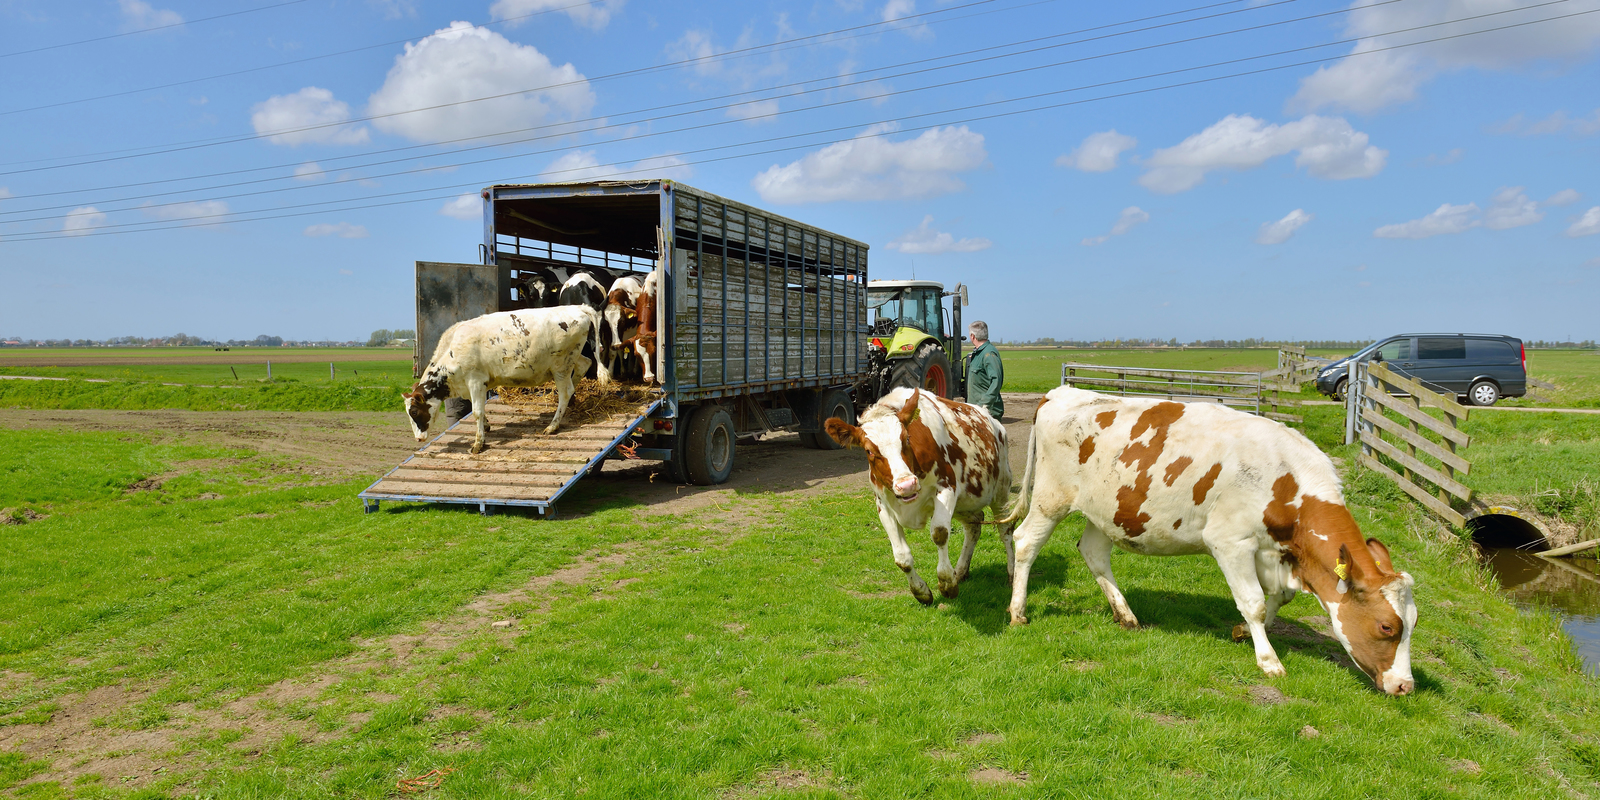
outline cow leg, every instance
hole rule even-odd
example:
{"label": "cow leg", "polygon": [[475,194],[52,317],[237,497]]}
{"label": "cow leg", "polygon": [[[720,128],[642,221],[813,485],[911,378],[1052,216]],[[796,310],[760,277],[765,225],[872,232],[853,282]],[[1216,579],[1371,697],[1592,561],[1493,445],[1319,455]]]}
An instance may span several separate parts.
{"label": "cow leg", "polygon": [[1060,519],[1046,514],[1038,508],[1032,508],[1013,536],[1015,540],[1012,575],[1012,597],[1009,609],[1011,625],[1026,625],[1029,621],[1024,614],[1029,575],[1032,564],[1052,534]]}
{"label": "cow leg", "polygon": [[955,568],[956,582],[964,582],[969,574],[970,564],[976,545],[982,531],[981,518],[976,522],[970,519],[964,519],[965,539],[961,554]]}
{"label": "cow leg", "polygon": [[938,551],[937,580],[940,593],[947,598],[953,598],[959,595],[959,581],[956,571],[949,560],[948,541],[954,519],[956,492],[946,488],[935,495],[933,513],[930,520],[930,530]]}
{"label": "cow leg", "polygon": [[558,372],[553,376],[558,395],[558,403],[550,424],[545,430],[546,435],[553,434],[558,430],[565,411],[571,398],[575,392],[574,375],[578,373],[568,372]]}
{"label": "cow leg", "polygon": [[[1257,552],[1255,562],[1257,577],[1263,591],[1266,607],[1265,626],[1270,628],[1280,608],[1293,600],[1297,593],[1295,589],[1289,588],[1288,581],[1290,574],[1289,568],[1283,561],[1282,555],[1276,551],[1263,549]],[[1241,623],[1233,628],[1231,635],[1235,642],[1242,641],[1251,635],[1245,625]]]}
{"label": "cow leg", "polygon": [[476,430],[475,440],[469,451],[473,454],[479,454],[486,448],[486,435],[489,430],[486,411],[487,391],[486,382],[475,379],[469,379],[468,388],[475,420]]}
{"label": "cow leg", "polygon": [[[1269,604],[1256,572],[1254,553],[1241,547],[1232,549],[1214,548],[1213,554],[1225,577],[1255,647],[1257,664],[1268,677],[1280,677],[1286,673],[1268,639],[1266,631]],[[1276,613],[1277,604],[1271,608]]]}
{"label": "cow leg", "polygon": [[908,576],[911,592],[916,599],[925,605],[933,603],[933,595],[925,581],[915,572],[910,548],[905,538],[904,531],[897,519],[884,508],[880,501],[879,508],[881,521],[889,538],[895,562]]}
{"label": "cow leg", "polygon": [[1088,567],[1109,603],[1115,620],[1125,629],[1134,630],[1139,628],[1138,620],[1131,610],[1115,581],[1110,562],[1112,543],[1108,536],[1091,522],[1086,522],[1085,532],[1079,543],[1078,548]]}

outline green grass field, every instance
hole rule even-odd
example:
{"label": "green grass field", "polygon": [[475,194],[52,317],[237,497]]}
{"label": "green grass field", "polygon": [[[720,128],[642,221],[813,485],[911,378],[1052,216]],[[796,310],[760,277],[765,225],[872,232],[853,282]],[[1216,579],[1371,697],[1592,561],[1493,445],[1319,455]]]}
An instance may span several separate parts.
{"label": "green grass field", "polygon": [[[17,375],[139,382],[174,383],[189,385],[247,385],[267,381],[266,364],[169,364],[107,365],[54,367],[46,366],[0,366],[0,375]],[[272,363],[272,380],[322,385],[345,384],[399,386],[411,386],[412,359],[408,358],[380,361],[344,361],[335,359],[319,362]],[[335,377],[330,380],[329,362],[335,366]]]}
{"label": "green grass field", "polygon": [[[117,685],[128,702],[92,721],[93,735],[159,743],[163,773],[18,785],[43,769],[39,761],[0,751],[0,793],[20,797],[391,797],[398,778],[454,768],[431,797],[1260,797],[1553,797],[1600,790],[1600,722],[1594,689],[1550,616],[1518,612],[1491,590],[1457,545],[1436,540],[1386,484],[1357,477],[1349,488],[1358,519],[1418,579],[1422,616],[1413,645],[1418,694],[1386,699],[1343,662],[1337,645],[1293,621],[1275,641],[1289,676],[1268,682],[1227,631],[1238,616],[1212,561],[1114,555],[1115,570],[1145,630],[1120,630],[1071,546],[1079,524],[1066,522],[1036,566],[1027,628],[1008,629],[1003,552],[986,538],[961,596],[929,609],[911,600],[865,494],[731,496],[691,516],[645,518],[623,490],[591,497],[584,516],[551,522],[516,516],[481,517],[459,508],[404,506],[365,516],[352,496],[361,484],[307,485],[242,454],[107,434],[0,431],[0,505],[40,504],[49,518],[0,530],[0,732],[68,713],[80,691]],[[155,492],[120,493],[127,481],[195,466]],[[532,583],[535,587],[482,616],[463,605]],[[593,569],[564,581],[537,580],[588,558]],[[1284,610],[1291,621],[1322,613],[1304,596]],[[916,536],[916,558],[930,564],[932,544]]]}

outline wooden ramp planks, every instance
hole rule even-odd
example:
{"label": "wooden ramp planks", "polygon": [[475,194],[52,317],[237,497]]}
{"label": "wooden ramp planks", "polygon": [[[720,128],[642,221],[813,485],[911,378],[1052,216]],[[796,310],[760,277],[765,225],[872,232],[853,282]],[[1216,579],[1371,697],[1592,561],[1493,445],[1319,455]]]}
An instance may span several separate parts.
{"label": "wooden ramp planks", "polygon": [[595,463],[604,458],[613,446],[632,432],[659,403],[652,404],[639,414],[616,414],[580,425],[568,423],[556,434],[544,434],[551,414],[528,415],[493,399],[484,410],[490,429],[485,438],[486,450],[476,455],[469,452],[476,433],[476,417],[469,415],[435,438],[360,494],[371,510],[379,500],[405,500],[502,505],[548,506]]}

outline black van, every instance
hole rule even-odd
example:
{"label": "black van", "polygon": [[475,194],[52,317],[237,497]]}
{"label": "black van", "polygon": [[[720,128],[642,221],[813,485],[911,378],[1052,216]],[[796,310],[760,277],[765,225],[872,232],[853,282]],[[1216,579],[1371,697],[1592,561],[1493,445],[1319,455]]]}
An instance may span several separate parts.
{"label": "black van", "polygon": [[1352,356],[1334,362],[1319,372],[1316,382],[1318,391],[1342,401],[1345,396],[1349,361],[1381,361],[1394,371],[1413,378],[1440,393],[1462,396],[1472,405],[1491,406],[1501,397],[1520,397],[1526,393],[1526,357],[1522,340],[1502,335],[1420,333],[1399,335],[1382,339]]}

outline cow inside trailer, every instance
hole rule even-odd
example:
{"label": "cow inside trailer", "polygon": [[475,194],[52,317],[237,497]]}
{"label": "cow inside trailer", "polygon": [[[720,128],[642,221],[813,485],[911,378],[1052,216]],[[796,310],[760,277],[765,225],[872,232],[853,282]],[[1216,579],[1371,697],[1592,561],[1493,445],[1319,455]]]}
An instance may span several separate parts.
{"label": "cow inside trailer", "polygon": [[736,438],[774,431],[797,431],[806,446],[831,449],[837,446],[820,428],[830,415],[854,421],[857,390],[866,377],[868,245],[671,181],[653,181],[491,186],[483,191],[485,230],[481,265],[418,262],[418,372],[424,367],[443,331],[455,322],[488,313],[531,307],[540,301],[525,292],[529,275],[553,274],[561,281],[582,270],[608,283],[629,274],[641,280],[654,271],[659,282],[656,364],[660,399],[620,445],[603,454],[665,460],[675,481],[703,484],[721,483],[732,470]]}

